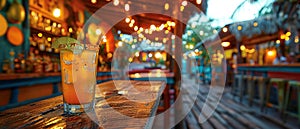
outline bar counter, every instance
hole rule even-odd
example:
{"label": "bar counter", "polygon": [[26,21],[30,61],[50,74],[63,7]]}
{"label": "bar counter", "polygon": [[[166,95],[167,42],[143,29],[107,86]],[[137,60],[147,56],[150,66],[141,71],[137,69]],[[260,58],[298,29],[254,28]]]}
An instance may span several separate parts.
{"label": "bar counter", "polygon": [[110,81],[99,84],[96,88],[96,107],[90,118],[85,112],[79,115],[69,116],[64,115],[63,112],[62,96],[52,98],[29,104],[19,107],[10,109],[0,112],[0,127],[3,128],[151,128],[155,117],[149,117],[155,115],[162,92],[165,87],[165,83],[160,81],[141,81],[120,80],[116,81]]}
{"label": "bar counter", "polygon": [[[14,107],[15,107],[30,103],[49,98],[57,96],[61,94],[61,73],[59,72],[55,72],[51,73],[18,73],[4,74],[0,74],[0,99],[1,97],[0,106],[0,111]],[[97,83],[100,83],[108,81],[114,79],[118,79],[118,72],[116,71],[102,71],[97,73]]]}
{"label": "bar counter", "polygon": [[243,74],[252,74],[250,75],[260,74],[265,77],[274,78],[280,78],[284,79],[295,80],[300,81],[300,63],[296,63],[294,64],[287,64],[269,65],[258,65],[240,64],[238,66],[238,71],[242,73]]}

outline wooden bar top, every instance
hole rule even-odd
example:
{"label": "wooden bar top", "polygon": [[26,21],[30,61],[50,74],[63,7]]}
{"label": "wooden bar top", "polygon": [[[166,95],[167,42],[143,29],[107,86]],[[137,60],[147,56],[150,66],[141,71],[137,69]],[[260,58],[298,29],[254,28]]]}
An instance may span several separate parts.
{"label": "wooden bar top", "polygon": [[[153,123],[154,117],[149,117],[155,115],[159,102],[160,97],[165,87],[165,83],[160,81],[143,81],[121,80],[107,82],[97,85],[96,92],[96,103],[95,110],[91,116],[85,113],[79,115],[67,116],[63,113],[63,103],[62,96],[55,97],[50,99],[43,100],[38,102],[0,112],[0,128],[106,128],[138,128],[151,128]],[[91,119],[92,117],[96,122]]]}

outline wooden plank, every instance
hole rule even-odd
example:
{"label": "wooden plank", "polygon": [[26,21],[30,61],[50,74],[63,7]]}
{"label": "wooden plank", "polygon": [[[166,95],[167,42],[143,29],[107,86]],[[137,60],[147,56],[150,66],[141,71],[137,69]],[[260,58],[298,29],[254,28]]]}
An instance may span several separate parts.
{"label": "wooden plank", "polygon": [[186,120],[186,121],[188,128],[189,129],[200,129],[201,128],[198,123],[197,120],[191,112],[189,113],[188,114],[185,120]]}
{"label": "wooden plank", "polygon": [[231,117],[226,114],[222,114],[221,116],[232,126],[233,126],[233,128],[237,129],[241,129],[246,128],[244,126],[235,120],[231,118]]}
{"label": "wooden plank", "polygon": [[[146,96],[144,95],[150,95],[146,97],[151,101],[144,103],[138,103],[128,99],[122,95],[112,95],[108,97],[98,98],[95,110],[98,119],[104,128],[108,127],[117,128],[151,128],[153,120],[149,120],[149,116],[153,116],[155,113],[158,105],[159,97],[162,93],[165,86],[163,82],[157,82],[153,81],[149,82],[129,81],[111,81],[98,85],[99,90],[95,93],[111,92],[116,90],[116,87],[120,88],[120,90],[128,90],[128,92],[139,91],[139,94],[133,92],[134,98],[141,98]],[[80,115],[71,116],[67,116],[63,114],[62,96],[48,99],[38,102],[0,112],[0,128],[48,128],[52,127],[75,128],[87,128],[96,127],[92,120],[84,113]],[[128,119],[128,117],[124,117],[124,115],[129,116],[129,118],[142,118],[140,119]],[[119,113],[124,114],[121,117]],[[131,85],[132,87],[128,86]]]}

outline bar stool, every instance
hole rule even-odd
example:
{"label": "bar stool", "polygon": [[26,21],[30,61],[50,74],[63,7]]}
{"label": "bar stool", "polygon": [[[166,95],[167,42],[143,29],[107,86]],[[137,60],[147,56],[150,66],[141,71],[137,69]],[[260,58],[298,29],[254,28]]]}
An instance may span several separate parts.
{"label": "bar stool", "polygon": [[[283,114],[283,109],[285,94],[285,89],[287,84],[287,80],[276,78],[271,78],[270,81],[269,85],[267,87],[266,103],[265,106],[268,107],[272,107],[278,109],[280,113],[281,118]],[[279,104],[277,104],[273,102],[272,103],[270,99],[272,99],[271,96],[271,87],[273,87],[277,89],[276,99],[278,103]]]}
{"label": "bar stool", "polygon": [[240,84],[241,86],[242,84],[242,75],[240,75],[236,74],[235,76],[234,74],[233,88],[232,86],[231,92],[234,97],[237,96]]}
{"label": "bar stool", "polygon": [[[253,102],[257,102],[260,106],[261,108],[261,112],[264,106],[265,94],[267,85],[269,82],[269,78],[263,77],[254,76],[252,79],[252,83],[250,83],[249,90],[248,89],[249,99],[248,97],[249,101],[249,106],[252,106]],[[258,100],[255,99],[255,95],[258,95]],[[256,90],[257,88],[258,90],[258,91]]]}
{"label": "bar stool", "polygon": [[254,88],[254,86],[255,82],[254,84],[254,77],[252,76],[246,76],[247,84],[247,91],[248,97],[247,95],[248,101],[248,105],[251,106],[252,104],[252,102],[254,94],[253,94],[255,86]]}
{"label": "bar stool", "polygon": [[[248,80],[250,80],[252,79],[252,77],[248,75],[243,75],[242,77],[242,81],[240,85],[239,86],[239,100],[241,103],[245,95],[247,95],[247,91],[248,87],[247,89],[248,85],[247,87],[248,83]],[[250,83],[252,81],[249,82]]]}
{"label": "bar stool", "polygon": [[[298,117],[299,122],[300,120],[300,82],[298,81],[289,81],[288,84],[287,88],[287,92],[284,105],[284,115],[287,115],[285,114],[293,116]],[[288,111],[288,109],[287,108],[289,104],[290,106],[291,101],[292,97],[291,99],[292,94],[292,92],[291,94],[292,89],[296,89],[292,91],[296,91],[297,93],[297,99],[298,103],[297,108],[298,108],[297,111],[299,113],[295,113]]]}

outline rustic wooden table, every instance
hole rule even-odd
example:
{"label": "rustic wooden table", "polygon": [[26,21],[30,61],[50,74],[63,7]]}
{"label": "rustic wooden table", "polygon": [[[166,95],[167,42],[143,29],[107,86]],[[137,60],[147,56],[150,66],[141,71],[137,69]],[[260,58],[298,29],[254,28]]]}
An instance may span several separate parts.
{"label": "rustic wooden table", "polygon": [[154,120],[152,116],[156,115],[156,111],[158,106],[160,97],[165,87],[165,83],[160,81],[141,81],[120,80],[116,81],[110,81],[97,85],[96,92],[96,104],[95,111],[87,114],[83,113],[79,115],[68,116],[63,113],[63,103],[62,96],[60,96],[19,107],[0,112],[0,128],[151,128]]}

